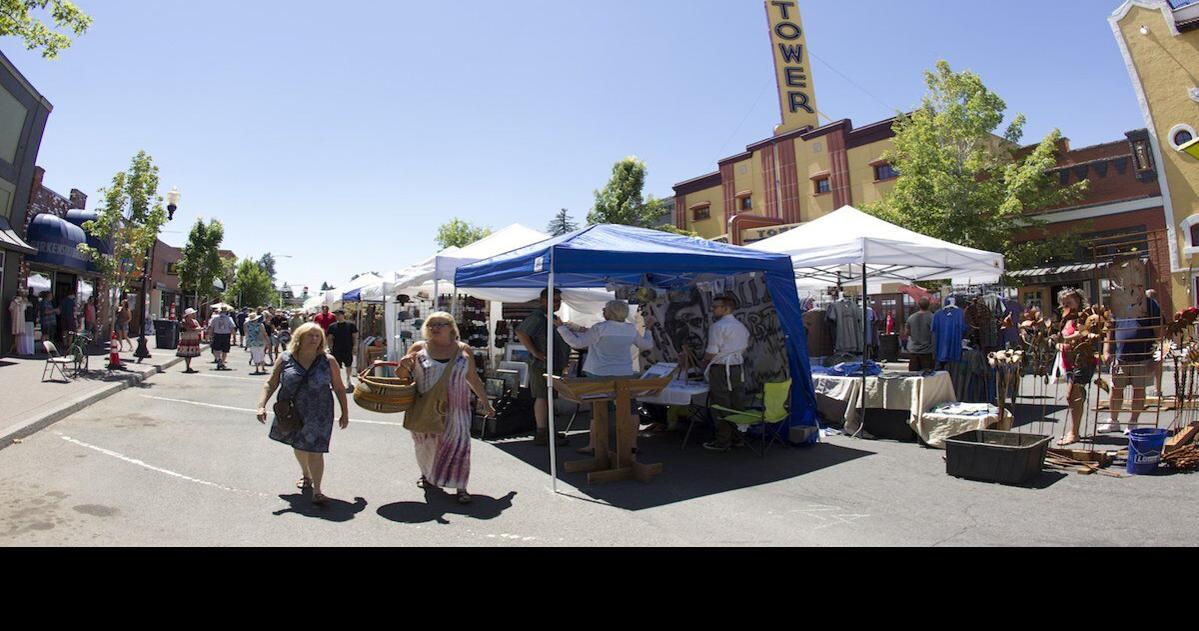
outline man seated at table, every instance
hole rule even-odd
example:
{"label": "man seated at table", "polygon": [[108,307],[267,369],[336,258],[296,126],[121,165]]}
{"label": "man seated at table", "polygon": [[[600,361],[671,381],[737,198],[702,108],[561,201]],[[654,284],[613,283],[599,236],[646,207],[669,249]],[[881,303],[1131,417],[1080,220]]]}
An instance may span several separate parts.
{"label": "man seated at table", "polygon": [[[745,385],[744,354],[749,345],[750,331],[732,315],[737,308],[735,300],[728,297],[720,297],[713,302],[712,311],[715,321],[709,331],[707,350],[701,366],[704,370],[710,386],[709,405],[717,405],[735,410],[743,410],[745,405]],[[724,452],[743,443],[736,425],[721,418],[715,420],[716,428],[715,440],[704,445],[705,450]]]}

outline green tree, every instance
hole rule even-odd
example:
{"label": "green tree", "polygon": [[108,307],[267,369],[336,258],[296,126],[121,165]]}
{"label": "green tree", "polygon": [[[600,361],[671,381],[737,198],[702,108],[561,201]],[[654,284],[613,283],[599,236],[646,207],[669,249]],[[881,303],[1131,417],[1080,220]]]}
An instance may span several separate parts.
{"label": "green tree", "polygon": [[1045,224],[1031,212],[1078,201],[1087,191],[1086,181],[1064,188],[1050,172],[1056,166],[1060,132],[1055,130],[1029,151],[1018,146],[1024,132],[1025,118],[1019,114],[1000,136],[996,135],[1005,117],[1006,103],[983,84],[979,76],[970,72],[955,73],[946,61],[924,75],[928,90],[920,108],[911,114],[898,116],[893,147],[883,157],[900,173],[894,192],[864,210],[914,231],[968,247],[1004,253],[1008,269],[1017,270],[1040,263],[1045,257],[1072,239],[1071,235],[1020,242],[1014,238],[1023,232],[1045,235],[1037,229]]}
{"label": "green tree", "polygon": [[276,260],[272,253],[267,252],[259,259],[258,263],[267,273],[273,282],[277,277],[276,266]]}
{"label": "green tree", "polygon": [[[146,260],[155,245],[161,228],[167,221],[167,213],[157,192],[159,184],[158,168],[146,151],[140,151],[131,161],[129,169],[115,174],[110,187],[99,189],[104,201],[96,219],[84,223],[83,228],[90,235],[108,243],[111,248],[111,255],[83,243],[77,248],[90,258],[105,286],[121,291],[131,289],[134,282],[141,280]],[[105,311],[112,315],[110,308]]]}
{"label": "green tree", "polygon": [[595,204],[588,216],[588,225],[607,224],[616,224],[654,228],[665,212],[665,204],[651,196],[646,200],[643,193],[647,174],[647,168],[644,162],[634,157],[628,157],[616,163],[613,168],[611,177],[604,189],[595,191]]}
{"label": "green tree", "polygon": [[273,283],[259,262],[251,259],[245,259],[237,266],[235,278],[225,292],[225,301],[240,307],[254,307],[270,305],[275,305],[277,301],[277,293]]}
{"label": "green tree", "polygon": [[546,231],[552,236],[560,236],[571,233],[578,229],[578,224],[571,218],[567,209],[561,209],[547,226]]}
{"label": "green tree", "polygon": [[217,279],[225,280],[225,265],[219,253],[224,234],[222,223],[214,219],[207,223],[202,219],[198,219],[189,234],[188,240],[181,253],[178,269],[181,291],[195,297],[198,305],[205,303],[214,296],[214,284]]}
{"label": "green tree", "polygon": [[492,232],[490,227],[475,226],[458,218],[454,219],[440,226],[437,233],[436,241],[442,249],[453,247],[465,247],[489,236]]}
{"label": "green tree", "polygon": [[92,24],[93,19],[68,0],[0,0],[0,36],[15,36],[24,40],[27,50],[41,49],[43,58],[51,59],[56,58],[59,52],[71,46],[72,40],[70,35],[55,30],[48,26],[44,18],[37,17],[36,12],[48,15],[55,28],[81,37]]}

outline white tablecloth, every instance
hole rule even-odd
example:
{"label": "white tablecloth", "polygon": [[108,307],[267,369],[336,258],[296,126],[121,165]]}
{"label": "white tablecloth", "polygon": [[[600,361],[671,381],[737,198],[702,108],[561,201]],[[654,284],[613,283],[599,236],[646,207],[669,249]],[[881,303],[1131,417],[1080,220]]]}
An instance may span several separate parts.
{"label": "white tablecloth", "polygon": [[[957,401],[957,397],[948,373],[939,372],[929,377],[914,376],[892,377],[870,377],[866,379],[866,407],[877,409],[910,411],[909,425],[920,435],[925,411],[938,404]],[[860,428],[860,422],[857,416],[861,403],[862,377],[845,377],[826,375],[813,375],[813,381],[816,393],[846,403],[845,431],[854,435]]]}
{"label": "white tablecloth", "polygon": [[706,398],[710,389],[708,384],[704,382],[692,382],[674,381],[659,394],[652,397],[639,397],[637,400],[643,403],[663,405],[672,405],[676,406],[689,405],[695,402],[702,403]]}
{"label": "white tablecloth", "polygon": [[978,416],[965,416],[946,414],[937,414],[925,412],[918,424],[913,428],[929,446],[939,449],[945,449],[945,440],[970,431],[987,429],[998,424],[998,415]]}

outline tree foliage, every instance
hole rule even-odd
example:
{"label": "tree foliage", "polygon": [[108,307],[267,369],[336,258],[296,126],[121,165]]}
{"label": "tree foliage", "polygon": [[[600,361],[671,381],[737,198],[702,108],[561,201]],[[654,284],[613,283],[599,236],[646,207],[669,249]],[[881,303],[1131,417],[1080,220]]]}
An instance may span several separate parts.
{"label": "tree foliage", "polygon": [[141,279],[146,261],[156,243],[159,232],[167,220],[167,213],[157,192],[159,183],[158,168],[146,151],[140,151],[131,161],[129,169],[115,174],[110,186],[100,190],[104,205],[97,209],[98,217],[94,220],[85,222],[83,228],[90,235],[111,245],[111,255],[85,244],[79,245],[77,249],[89,257],[106,285],[121,290],[131,289],[132,282]]}
{"label": "tree foliage", "polygon": [[204,300],[215,296],[214,289],[215,280],[226,281],[225,264],[219,253],[224,235],[223,225],[218,220],[213,220],[206,224],[203,219],[198,219],[189,234],[188,240],[182,251],[178,267],[181,291],[189,295],[194,295]]}
{"label": "tree foliage", "polygon": [[276,259],[271,252],[266,252],[258,261],[258,263],[273,281],[277,278],[276,263]]}
{"label": "tree foliage", "polygon": [[436,241],[442,249],[453,247],[465,247],[489,236],[493,231],[488,227],[475,226],[458,218],[454,219],[440,226],[437,233]]}
{"label": "tree foliage", "polygon": [[552,236],[560,236],[571,233],[578,229],[578,225],[569,214],[568,210],[564,208],[559,211],[547,226],[546,231]]}
{"label": "tree foliage", "polygon": [[595,204],[588,216],[588,225],[607,224],[616,224],[654,228],[665,212],[665,208],[661,200],[656,200],[651,196],[646,200],[643,193],[647,174],[647,168],[644,162],[634,157],[629,157],[615,163],[610,180],[602,190],[595,191]]}
{"label": "tree foliage", "polygon": [[895,125],[894,147],[883,156],[900,174],[894,192],[865,209],[883,219],[917,232],[965,246],[1003,253],[1011,270],[1039,264],[1053,248],[1061,248],[1061,238],[1016,242],[1017,235],[1044,224],[1029,212],[1079,201],[1087,189],[1087,182],[1064,187],[1049,173],[1056,165],[1060,132],[1054,130],[1029,152],[1019,150],[1026,118],[1019,114],[1000,136],[995,135],[1003,122],[1007,105],[1000,97],[986,88],[976,73],[953,71],[947,62],[941,60],[935,70],[924,73],[928,90],[921,107],[911,114],[899,116]]}
{"label": "tree foliage", "polygon": [[[93,19],[68,0],[0,0],[0,36],[15,36],[24,40],[27,50],[41,49],[43,58],[51,59],[56,58],[59,52],[71,46],[72,38],[67,33],[82,37],[92,24]],[[57,31],[49,26],[43,17],[37,15],[47,13]]]}
{"label": "tree foliage", "polygon": [[224,298],[226,302],[241,307],[255,307],[273,305],[277,303],[277,293],[273,282],[258,260],[244,259],[237,265],[234,280],[227,288]]}

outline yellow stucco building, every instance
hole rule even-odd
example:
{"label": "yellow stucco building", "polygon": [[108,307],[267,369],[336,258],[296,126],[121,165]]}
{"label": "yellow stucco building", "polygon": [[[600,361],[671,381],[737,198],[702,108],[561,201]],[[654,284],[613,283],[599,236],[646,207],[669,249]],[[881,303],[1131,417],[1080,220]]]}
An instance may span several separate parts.
{"label": "yellow stucco building", "polygon": [[874,202],[893,188],[897,174],[881,157],[891,146],[894,118],[856,129],[848,119],[820,125],[810,59],[798,3],[790,0],[767,0],[765,4],[774,59],[782,121],[771,138],[749,145],[744,152],[718,161],[719,170],[675,185],[675,226],[693,231],[708,239],[724,239],[737,245],[762,240],[801,223],[812,221],[845,205],[859,205]]}
{"label": "yellow stucco building", "polygon": [[1171,288],[1175,305],[1194,305],[1199,294],[1199,140],[1199,40],[1199,0],[1127,0],[1108,18],[1126,63],[1149,132],[1152,158],[1161,174],[1162,197],[1170,248],[1171,270]]}

